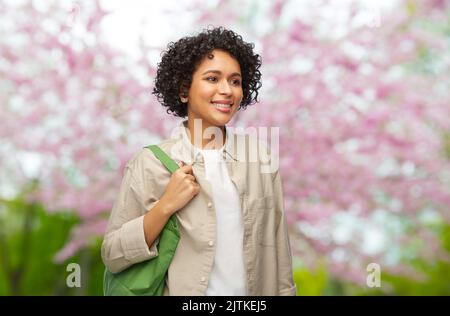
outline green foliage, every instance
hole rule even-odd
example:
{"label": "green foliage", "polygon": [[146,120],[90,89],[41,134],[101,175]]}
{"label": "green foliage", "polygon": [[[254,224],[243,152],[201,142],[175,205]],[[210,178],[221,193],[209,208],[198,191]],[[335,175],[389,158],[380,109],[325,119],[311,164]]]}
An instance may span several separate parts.
{"label": "green foliage", "polygon": [[327,275],[325,267],[321,265],[314,270],[316,271],[311,271],[305,268],[298,268],[294,270],[294,281],[297,287],[297,296],[315,296],[322,295],[325,289],[326,284],[327,280]]}
{"label": "green foliage", "polygon": [[[363,287],[348,283],[343,283],[340,281],[332,281],[336,284],[339,284],[339,295],[380,295],[421,296],[442,295],[446,296],[450,295],[450,262],[446,260],[439,260],[431,262],[428,261],[415,259],[405,263],[414,268],[423,278],[417,279],[409,277],[390,274],[382,271],[381,276],[381,288],[375,288]],[[450,226],[443,224],[437,224],[436,227],[429,227],[439,235],[442,245],[448,256],[450,256]]]}
{"label": "green foliage", "polygon": [[[321,265],[313,271],[303,268],[298,268],[294,270],[294,280],[297,286],[297,295],[301,296],[318,295],[331,295],[335,296],[340,295],[364,296],[385,295],[414,296],[421,295],[425,296],[434,295],[450,295],[450,261],[443,260],[439,260],[431,262],[417,259],[404,262],[415,269],[423,278],[417,279],[410,277],[395,275],[384,272],[381,266],[381,288],[372,288],[355,284],[341,280],[330,278],[325,266]],[[450,258],[450,226],[440,223],[428,228],[438,235],[447,254]]]}
{"label": "green foliage", "polygon": [[[427,262],[423,260],[413,260],[411,265],[426,277],[422,280],[416,280],[409,278],[386,274],[383,276],[383,280],[392,285],[392,290],[387,292],[388,294],[409,295],[450,295],[450,261],[441,260],[433,262]],[[436,229],[442,243],[443,248],[447,251],[447,255],[450,257],[450,225],[440,225]]]}
{"label": "green foliage", "polygon": [[[71,229],[80,221],[73,213],[64,212],[50,213],[46,211],[42,205],[26,203],[22,198],[9,201],[1,201],[0,208],[0,295],[102,295],[102,282],[104,267],[100,257],[101,239],[92,240],[89,246],[64,262],[59,264],[54,261],[55,254],[60,251],[69,238]],[[319,264],[316,269],[311,270],[301,267],[294,270],[294,279],[297,285],[297,295],[303,296],[318,295],[450,295],[450,265],[447,261],[426,262],[422,260],[407,262],[424,275],[425,279],[419,281],[409,278],[389,274],[382,271],[381,277],[382,281],[381,288],[362,287],[357,285],[330,278],[325,264]],[[69,288],[66,284],[66,279],[71,272],[66,270],[68,263],[79,263],[81,270],[81,288]],[[450,226],[441,224],[431,228],[439,235],[444,247],[450,255]]]}
{"label": "green foliage", "polygon": [[450,160],[450,131],[448,131],[443,134],[443,153],[446,158]]}
{"label": "green foliage", "polygon": [[[55,255],[64,245],[67,241],[71,230],[80,220],[72,213],[64,212],[48,213],[42,205],[26,203],[21,197],[10,201],[2,201],[0,207],[0,295],[102,295],[102,278],[103,266],[100,256],[100,240],[94,241],[91,247],[82,251],[75,256],[63,263],[56,263],[54,259]],[[81,268],[81,288],[69,288],[66,284],[66,279],[70,272],[66,272],[66,267],[70,262],[79,263]]]}

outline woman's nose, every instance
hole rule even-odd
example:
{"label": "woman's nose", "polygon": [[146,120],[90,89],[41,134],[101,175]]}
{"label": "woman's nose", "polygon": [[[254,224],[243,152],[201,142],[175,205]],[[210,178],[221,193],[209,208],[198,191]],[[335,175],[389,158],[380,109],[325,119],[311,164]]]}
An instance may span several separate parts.
{"label": "woman's nose", "polygon": [[231,94],[231,88],[229,84],[226,80],[222,81],[221,81],[219,85],[219,92],[222,94]]}

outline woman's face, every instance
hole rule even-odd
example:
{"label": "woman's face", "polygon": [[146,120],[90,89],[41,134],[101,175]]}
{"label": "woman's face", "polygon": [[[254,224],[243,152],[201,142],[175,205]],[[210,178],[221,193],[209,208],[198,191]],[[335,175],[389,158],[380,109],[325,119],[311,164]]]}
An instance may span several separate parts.
{"label": "woman's face", "polygon": [[193,74],[192,83],[188,93],[188,118],[192,123],[194,119],[202,119],[202,124],[204,128],[211,126],[221,127],[228,123],[237,111],[243,96],[241,70],[238,61],[227,52],[215,49],[202,60],[198,67]]}

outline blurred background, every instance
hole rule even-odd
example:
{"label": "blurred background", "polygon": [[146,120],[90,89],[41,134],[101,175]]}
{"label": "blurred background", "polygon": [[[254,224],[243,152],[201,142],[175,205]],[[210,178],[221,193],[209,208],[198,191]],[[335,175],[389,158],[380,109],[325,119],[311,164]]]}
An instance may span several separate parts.
{"label": "blurred background", "polygon": [[[125,163],[142,147],[166,138],[179,120],[168,115],[151,93],[157,65],[167,44],[184,36],[194,35],[209,26],[224,26],[242,35],[245,41],[254,43],[256,52],[262,56],[263,85],[259,103],[239,113],[233,121],[234,126],[280,126],[280,162],[294,263],[294,273],[299,295],[450,295],[450,279],[450,2],[445,0],[374,1],[297,1],[293,0],[199,1],[34,1],[2,0],[0,7],[0,295],[102,295],[103,265],[100,256],[100,247],[110,210],[118,191]],[[79,284],[74,285],[70,263],[77,263],[80,274]]]}

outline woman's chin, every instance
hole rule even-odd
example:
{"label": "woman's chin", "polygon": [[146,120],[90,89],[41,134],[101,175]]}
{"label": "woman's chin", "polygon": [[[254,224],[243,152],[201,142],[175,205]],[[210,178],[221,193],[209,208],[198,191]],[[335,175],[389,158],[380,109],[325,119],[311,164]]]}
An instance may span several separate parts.
{"label": "woman's chin", "polygon": [[213,115],[211,115],[217,123],[219,123],[222,125],[224,125],[228,123],[232,118],[234,114],[234,111],[224,112],[220,112],[220,111],[216,109],[212,109],[214,110],[211,114]]}

